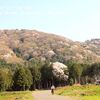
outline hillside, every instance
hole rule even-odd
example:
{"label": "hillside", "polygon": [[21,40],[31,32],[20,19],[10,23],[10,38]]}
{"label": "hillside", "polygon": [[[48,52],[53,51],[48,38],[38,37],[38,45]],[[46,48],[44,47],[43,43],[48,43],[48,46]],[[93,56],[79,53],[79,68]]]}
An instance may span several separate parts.
{"label": "hillside", "polygon": [[43,60],[49,59],[55,61],[59,61],[72,59],[80,63],[85,62],[93,63],[94,62],[100,62],[100,39],[89,40],[83,43],[79,42],[75,42],[69,39],[59,36],[53,34],[49,34],[47,33],[41,32],[34,30],[0,30],[0,59],[3,59],[7,61],[8,62],[22,62],[26,60],[30,60],[34,58],[39,59],[45,61]]}

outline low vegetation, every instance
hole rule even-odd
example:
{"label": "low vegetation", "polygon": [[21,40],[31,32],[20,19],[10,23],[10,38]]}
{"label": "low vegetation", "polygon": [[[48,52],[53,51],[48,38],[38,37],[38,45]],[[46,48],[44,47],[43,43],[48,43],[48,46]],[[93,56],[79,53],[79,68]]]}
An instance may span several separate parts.
{"label": "low vegetation", "polygon": [[1,92],[0,95],[0,100],[34,100],[32,94],[32,92],[28,91],[23,91],[25,92],[19,91],[21,92]]}
{"label": "low vegetation", "polygon": [[79,98],[79,100],[100,100],[100,86],[98,85],[86,85],[82,86],[72,86],[62,87],[64,88],[60,87],[62,88],[57,88],[56,93],[56,94],[60,95],[69,96],[73,96],[77,98]]}

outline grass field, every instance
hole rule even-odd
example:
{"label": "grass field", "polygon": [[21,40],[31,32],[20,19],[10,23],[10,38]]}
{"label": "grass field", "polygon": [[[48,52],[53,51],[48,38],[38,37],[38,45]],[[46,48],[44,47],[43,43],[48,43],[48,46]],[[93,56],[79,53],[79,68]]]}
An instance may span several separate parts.
{"label": "grass field", "polygon": [[32,94],[32,92],[28,91],[23,91],[25,92],[21,91],[19,92],[1,92],[0,95],[0,100],[34,100]]}
{"label": "grass field", "polygon": [[56,93],[57,94],[67,96],[74,96],[79,98],[79,100],[100,100],[100,85],[96,86],[97,85],[86,85],[84,86],[72,86],[62,87],[64,88],[60,87],[62,88],[57,88]]}

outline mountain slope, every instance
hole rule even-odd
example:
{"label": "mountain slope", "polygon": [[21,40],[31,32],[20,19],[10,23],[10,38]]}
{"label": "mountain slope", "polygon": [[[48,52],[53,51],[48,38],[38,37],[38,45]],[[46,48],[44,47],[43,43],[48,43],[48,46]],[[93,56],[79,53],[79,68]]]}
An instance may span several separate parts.
{"label": "mountain slope", "polygon": [[[42,60],[50,59],[51,60],[62,61],[62,59],[67,60],[72,59],[76,61],[81,63],[84,62],[89,62],[91,63],[96,62],[100,62],[100,47],[99,45],[95,45],[90,41],[89,43],[88,41],[84,43],[76,42],[73,41],[69,39],[67,39],[63,37],[52,34],[48,34],[43,32],[41,32],[34,30],[0,30],[0,58],[6,60],[8,62],[22,62],[26,60],[30,60],[34,58]],[[95,50],[94,48],[93,46],[95,46]],[[92,47],[91,45],[92,43]],[[99,42],[100,44],[100,41]]]}

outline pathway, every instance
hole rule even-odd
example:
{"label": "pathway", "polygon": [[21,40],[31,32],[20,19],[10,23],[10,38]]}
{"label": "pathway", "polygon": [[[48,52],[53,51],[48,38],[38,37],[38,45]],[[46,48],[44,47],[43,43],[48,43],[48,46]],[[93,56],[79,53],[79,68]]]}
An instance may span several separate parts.
{"label": "pathway", "polygon": [[35,100],[76,100],[74,99],[73,99],[67,96],[66,96],[52,95],[50,91],[51,90],[46,90],[42,91],[35,91],[33,94]]}

